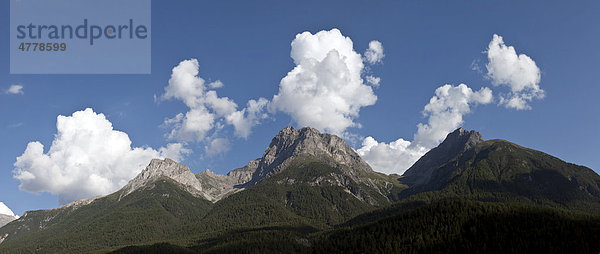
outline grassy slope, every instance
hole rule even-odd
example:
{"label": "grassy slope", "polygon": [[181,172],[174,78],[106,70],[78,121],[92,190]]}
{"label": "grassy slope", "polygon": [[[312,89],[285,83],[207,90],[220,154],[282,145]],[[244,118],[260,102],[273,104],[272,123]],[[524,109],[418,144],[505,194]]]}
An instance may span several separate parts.
{"label": "grassy slope", "polygon": [[[149,243],[170,238],[177,235],[182,235],[186,233],[180,230],[183,225],[199,220],[205,215],[212,205],[209,201],[197,198],[175,186],[173,181],[166,179],[161,179],[156,182],[151,190],[136,191],[125,197],[119,203],[117,200],[120,193],[118,192],[97,200],[87,206],[82,207],[66,214],[54,224],[47,227],[40,231],[25,235],[13,240],[7,241],[0,245],[0,252],[4,253],[41,252],[48,253],[69,252],[76,253],[105,248],[114,248],[127,245]],[[40,220],[44,215],[40,213],[36,220]]]}

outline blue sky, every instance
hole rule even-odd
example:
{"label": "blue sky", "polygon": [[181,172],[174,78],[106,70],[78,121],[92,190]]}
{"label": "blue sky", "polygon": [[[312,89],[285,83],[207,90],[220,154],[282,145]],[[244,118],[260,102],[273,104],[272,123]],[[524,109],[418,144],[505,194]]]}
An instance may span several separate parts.
{"label": "blue sky", "polygon": [[[127,133],[134,147],[149,147],[156,149],[179,140],[168,140],[169,127],[164,125],[164,121],[190,109],[179,99],[161,100],[174,68],[185,59],[198,59],[199,75],[208,82],[219,80],[225,85],[217,90],[219,96],[225,96],[236,102],[239,110],[251,99],[262,97],[270,100],[278,93],[280,82],[296,65],[290,55],[290,44],[297,34],[307,31],[312,34],[335,27],[352,40],[355,52],[363,54],[371,41],[376,40],[383,44],[385,56],[380,63],[365,66],[368,73],[381,78],[379,87],[372,87],[377,99],[374,105],[361,107],[358,117],[352,119],[363,128],[346,128],[347,138],[356,149],[360,148],[362,138],[370,136],[380,142],[390,142],[401,138],[412,141],[418,124],[427,122],[423,109],[438,88],[446,84],[458,85],[463,82],[475,91],[483,87],[492,88],[495,97],[492,102],[473,105],[463,117],[463,127],[480,131],[486,139],[501,138],[554,155],[566,161],[587,166],[599,173],[600,108],[597,72],[600,68],[600,16],[598,12],[600,5],[597,1],[584,1],[574,5],[570,3],[521,1],[507,2],[404,2],[400,3],[355,1],[306,1],[295,3],[269,2],[265,3],[208,1],[152,1],[152,75],[9,75],[9,50],[0,51],[0,179],[0,200],[20,216],[25,210],[59,207],[57,196],[45,192],[34,194],[19,190],[20,181],[13,178],[14,163],[24,152],[29,142],[40,141],[47,151],[55,138],[57,115],[70,116],[75,112],[91,107],[97,113],[103,113],[116,130]],[[487,49],[494,33],[502,36],[505,43],[534,60],[541,73],[539,87],[545,91],[545,98],[530,101],[531,110],[518,110],[499,105],[496,96],[509,91],[505,86],[493,86],[491,78],[486,78]],[[234,127],[227,124],[218,135],[229,139],[230,148],[226,153],[209,156],[205,154],[206,141],[188,141],[186,147],[193,151],[181,160],[196,173],[208,168],[220,174],[244,165],[250,160],[260,157],[274,135],[286,125],[301,127],[291,114],[276,110],[255,126],[246,138],[236,137]],[[9,1],[0,4],[2,11],[0,48],[9,48]],[[22,94],[11,94],[4,92],[12,85],[23,85]],[[474,63],[480,67],[481,71],[473,70]]]}

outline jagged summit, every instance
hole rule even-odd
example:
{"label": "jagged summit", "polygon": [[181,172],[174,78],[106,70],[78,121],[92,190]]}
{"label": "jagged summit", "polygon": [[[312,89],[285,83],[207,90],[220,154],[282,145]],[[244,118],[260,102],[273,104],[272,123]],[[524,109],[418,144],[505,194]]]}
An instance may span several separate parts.
{"label": "jagged summit", "polygon": [[345,174],[359,181],[357,177],[363,173],[372,173],[370,166],[342,139],[334,135],[322,133],[311,127],[296,129],[292,127],[286,127],[281,130],[272,140],[262,157],[251,161],[245,166],[231,171],[225,175],[220,175],[207,170],[195,175],[191,172],[189,168],[170,159],[153,159],[145,169],[122,189],[122,197],[127,195],[138,189],[148,185],[160,178],[167,177],[181,184],[186,190],[195,195],[203,197],[211,201],[215,202],[233,193],[243,190],[248,186],[257,183],[266,178],[279,172],[289,166],[292,161],[300,157],[310,157],[334,167],[343,169]]}
{"label": "jagged summit", "polygon": [[259,158],[251,161],[245,166],[231,171],[225,175],[220,175],[213,172],[208,169],[200,173],[195,176],[201,183],[203,187],[203,192],[212,197],[213,201],[217,201],[230,194],[243,190],[243,185],[250,181],[257,167]]}
{"label": "jagged summit", "polygon": [[373,172],[370,167],[344,140],[337,136],[320,132],[316,129],[309,127],[298,129],[289,126],[282,129],[272,140],[259,162],[256,172],[253,177],[252,181],[255,182],[267,176],[278,172],[287,166],[295,158],[303,156],[308,156],[320,159],[327,162],[332,166],[342,166],[356,170],[366,172]]}
{"label": "jagged summit", "polygon": [[146,186],[163,177],[169,178],[180,184],[189,192],[195,195],[202,196],[211,201],[211,198],[202,192],[203,188],[200,182],[187,166],[176,162],[168,158],[162,160],[153,158],[148,166],[126,185],[122,189],[121,198],[131,193],[136,190]]}
{"label": "jagged summit", "polygon": [[423,184],[429,181],[431,175],[435,168],[480,143],[484,142],[482,135],[478,132],[473,130],[469,131],[461,127],[447,135],[446,139],[438,146],[432,149],[423,156],[407,170],[402,176],[402,181],[410,186]]}
{"label": "jagged summit", "polygon": [[439,147],[458,148],[463,152],[480,143],[484,141],[482,135],[478,132],[474,130],[469,131],[461,127],[451,133],[448,134],[446,138]]}
{"label": "jagged summit", "polygon": [[218,200],[228,195],[242,190],[284,170],[294,161],[298,158],[307,157],[341,170],[341,174],[357,182],[361,182],[369,186],[375,186],[374,182],[369,178],[370,174],[375,174],[368,164],[341,138],[337,136],[320,132],[316,129],[309,127],[298,129],[289,126],[282,129],[273,139],[261,158],[250,161],[246,166],[233,170],[226,175],[218,175],[206,170],[196,175],[202,184],[204,192]]}

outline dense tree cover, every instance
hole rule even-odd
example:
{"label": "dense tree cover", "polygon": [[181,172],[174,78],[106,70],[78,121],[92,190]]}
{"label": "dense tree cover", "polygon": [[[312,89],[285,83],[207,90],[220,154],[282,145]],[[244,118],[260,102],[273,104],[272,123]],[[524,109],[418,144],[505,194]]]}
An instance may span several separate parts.
{"label": "dense tree cover", "polygon": [[[217,202],[202,220],[191,226],[204,232],[220,231],[251,227],[280,226],[308,226],[325,229],[345,221],[362,213],[373,210],[373,206],[356,198],[353,194],[349,193],[345,187],[329,185],[315,186],[313,182],[318,178],[326,179],[332,178],[332,174],[341,174],[339,170],[323,163],[311,161],[307,161],[298,165],[290,166],[284,171],[242,191]],[[368,189],[347,178],[347,188],[362,189]],[[385,197],[377,193],[370,194],[379,198],[379,202],[387,204]]]}
{"label": "dense tree cover", "polygon": [[140,246],[131,246],[125,247],[111,252],[109,253],[116,254],[161,254],[165,253],[174,254],[187,254],[198,253],[193,250],[168,243],[162,242],[164,243],[158,243],[150,245]]}
{"label": "dense tree cover", "polygon": [[[226,232],[198,241],[195,245],[184,249],[193,253],[381,253],[566,253],[598,253],[600,249],[600,216],[558,209],[510,203],[495,203],[460,200],[447,200],[425,205],[421,203],[405,204],[393,212],[387,211],[388,215],[374,221],[358,219],[334,229],[315,232],[309,228],[275,227],[240,230]],[[116,253],[152,253],[164,245],[152,245],[118,250]],[[173,246],[173,251],[179,251],[181,247]]]}
{"label": "dense tree cover", "polygon": [[407,253],[576,253],[598,253],[600,249],[600,216],[563,210],[508,203],[490,203],[461,200],[447,200],[404,211],[400,211],[396,214],[373,222],[346,227],[327,233],[316,241],[311,251],[319,253],[392,253],[396,252]]}

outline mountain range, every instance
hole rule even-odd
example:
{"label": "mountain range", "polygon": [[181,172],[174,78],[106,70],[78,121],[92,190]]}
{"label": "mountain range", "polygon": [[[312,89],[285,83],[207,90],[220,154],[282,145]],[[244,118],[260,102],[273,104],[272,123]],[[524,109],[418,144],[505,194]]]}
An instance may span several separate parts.
{"label": "mountain range", "polygon": [[76,201],[60,208],[27,212],[21,217],[0,228],[0,253],[85,253],[89,252],[148,253],[299,252],[466,252],[498,252],[525,251],[562,252],[567,248],[576,252],[599,252],[600,245],[600,176],[589,168],[565,162],[555,157],[502,140],[484,140],[480,133],[460,128],[449,134],[439,146],[429,151],[401,176],[376,173],[342,138],[308,127],[297,129],[287,126],[275,136],[261,157],[225,175],[219,175],[207,170],[196,175],[186,166],[169,159],[155,159],[123,188],[109,195]]}

